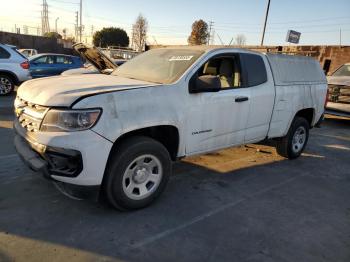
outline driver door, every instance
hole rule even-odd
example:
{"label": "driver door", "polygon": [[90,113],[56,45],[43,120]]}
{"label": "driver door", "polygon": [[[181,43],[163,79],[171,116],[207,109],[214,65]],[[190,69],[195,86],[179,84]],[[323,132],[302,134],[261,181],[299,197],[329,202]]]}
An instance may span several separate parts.
{"label": "driver door", "polygon": [[206,62],[197,72],[198,78],[202,75],[212,75],[220,78],[221,86],[220,91],[214,92],[203,92],[195,94],[190,94],[190,105],[187,111],[186,155],[198,154],[244,143],[245,130],[249,113],[250,100],[250,89],[244,87],[241,76],[241,68],[238,54],[226,54],[221,56],[216,56]]}

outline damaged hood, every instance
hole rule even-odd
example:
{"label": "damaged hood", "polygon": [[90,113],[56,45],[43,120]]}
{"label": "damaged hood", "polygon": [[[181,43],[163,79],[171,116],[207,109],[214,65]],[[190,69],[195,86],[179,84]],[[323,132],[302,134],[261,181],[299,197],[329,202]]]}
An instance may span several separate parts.
{"label": "damaged hood", "polygon": [[17,91],[17,95],[24,100],[34,104],[45,106],[60,106],[69,107],[80,97],[93,95],[106,92],[111,92],[131,89],[134,88],[149,86],[155,86],[160,84],[158,84],[110,75],[96,74],[92,74],[88,75],[57,76],[37,79],[27,81],[22,84]]}

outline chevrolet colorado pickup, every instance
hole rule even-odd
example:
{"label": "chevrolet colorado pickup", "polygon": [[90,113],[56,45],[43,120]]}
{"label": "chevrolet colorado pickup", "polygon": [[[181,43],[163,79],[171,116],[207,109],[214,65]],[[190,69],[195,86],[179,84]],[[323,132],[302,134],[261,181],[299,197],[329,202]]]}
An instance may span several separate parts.
{"label": "chevrolet colorado pickup", "polygon": [[323,114],[327,88],[326,78],[317,61],[309,57],[257,53],[242,49],[201,47],[168,48],[151,50],[139,55],[118,68],[110,75],[101,74],[58,76],[28,81],[20,86],[15,103],[16,119],[14,123],[16,134],[14,143],[18,153],[31,169],[42,172],[45,176],[57,181],[87,187],[97,185],[116,209],[135,209],[145,207],[158,197],[164,189],[171,174],[172,161],[189,156],[268,139],[276,140],[278,154],[290,159],[298,158],[307,144],[310,129],[316,124]]}

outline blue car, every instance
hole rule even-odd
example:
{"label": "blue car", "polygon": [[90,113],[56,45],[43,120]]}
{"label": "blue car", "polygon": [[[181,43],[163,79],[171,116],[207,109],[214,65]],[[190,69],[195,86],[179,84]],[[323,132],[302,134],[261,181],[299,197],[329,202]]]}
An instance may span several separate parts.
{"label": "blue car", "polygon": [[32,77],[34,78],[51,76],[58,75],[67,70],[72,69],[83,67],[83,62],[80,57],[60,54],[43,53],[29,57],[30,67],[30,72]]}

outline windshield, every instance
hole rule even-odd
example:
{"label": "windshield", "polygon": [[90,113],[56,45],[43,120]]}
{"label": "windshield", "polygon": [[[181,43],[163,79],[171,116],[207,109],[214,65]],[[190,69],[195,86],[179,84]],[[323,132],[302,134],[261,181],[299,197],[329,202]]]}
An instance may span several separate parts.
{"label": "windshield", "polygon": [[334,72],[332,76],[350,76],[350,65],[344,65],[342,66]]}
{"label": "windshield", "polygon": [[117,68],[112,74],[113,75],[156,83],[168,84],[178,80],[181,75],[203,54],[203,51],[196,50],[176,49],[154,49],[139,55]]}

